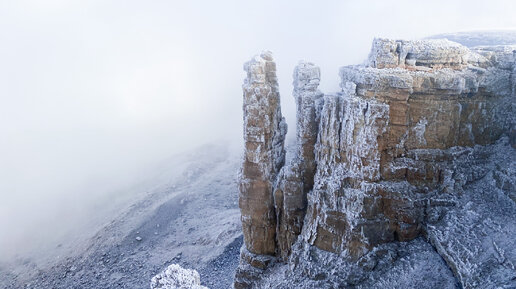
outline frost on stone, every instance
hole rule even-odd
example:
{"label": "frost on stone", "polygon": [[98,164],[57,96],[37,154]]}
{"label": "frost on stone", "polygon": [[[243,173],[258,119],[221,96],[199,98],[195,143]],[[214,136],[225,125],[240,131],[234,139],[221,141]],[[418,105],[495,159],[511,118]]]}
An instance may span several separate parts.
{"label": "frost on stone", "polygon": [[[250,218],[244,210],[264,212],[276,229],[272,238],[269,226],[262,226],[253,243],[274,239],[276,252],[269,254],[289,263],[288,267],[272,261],[266,269],[242,271],[241,275],[254,277],[234,288],[321,288],[351,287],[356,288],[401,288],[412,286],[423,288],[511,288],[515,286],[516,243],[509,237],[516,235],[514,218],[516,145],[516,64],[514,48],[510,46],[469,48],[447,40],[414,41],[375,39],[366,65],[345,66],[340,69],[341,92],[323,95],[318,89],[321,76],[319,68],[311,63],[301,61],[294,71],[294,97],[297,107],[297,138],[293,161],[279,169],[273,187],[273,205],[264,210],[262,204],[269,202],[268,196],[242,210],[244,223]],[[251,117],[247,121],[246,145],[251,139],[254,146],[247,146],[248,160],[259,161],[263,155],[275,155],[273,147],[260,145],[268,138],[259,134],[261,128],[248,126],[257,122]],[[262,115],[279,107],[268,102],[262,109]],[[249,186],[248,179],[243,179],[241,187]],[[266,161],[257,168],[272,167]],[[248,254],[258,260],[261,256]]]}
{"label": "frost on stone", "polygon": [[373,40],[373,45],[369,55],[367,65],[375,68],[414,67],[442,68],[445,67],[459,68],[467,63],[467,57],[469,53],[469,49],[457,43],[445,39],[410,41],[377,38]]}
{"label": "frost on stone", "polygon": [[308,192],[313,189],[314,178],[316,167],[316,161],[314,151],[318,133],[318,126],[321,102],[323,95],[318,89],[320,78],[320,69],[312,63],[302,61],[295,67],[293,76],[294,80],[294,89],[293,93],[297,109],[296,138],[296,149],[291,163],[282,168],[276,184],[274,196],[277,221],[277,228],[276,237],[278,248],[278,254],[281,259],[286,261],[291,252],[291,246],[296,240],[301,231],[306,210]]}
{"label": "frost on stone", "polygon": [[[266,51],[256,56],[244,65],[247,76],[242,87],[243,91],[244,133],[245,148],[239,183],[239,208],[240,206],[245,249],[253,256],[267,255],[274,256],[277,251],[276,231],[277,227],[277,219],[274,196],[274,190],[278,175],[285,162],[285,153],[284,144],[287,127],[286,123],[281,113],[279,89],[276,74],[276,65],[270,52]],[[245,288],[249,285],[246,280],[249,272],[246,268],[255,263],[252,258],[242,259],[243,261],[237,270],[235,288]]]}
{"label": "frost on stone", "polygon": [[[380,180],[380,150],[378,140],[386,131],[389,111],[388,106],[371,99],[367,100],[353,95],[342,95],[325,96],[321,115],[318,142],[316,146],[316,155],[317,169],[313,191],[309,197],[309,205],[308,214],[315,217],[309,219],[305,229],[308,234],[305,237],[307,241],[322,249],[334,252],[349,250],[359,254],[363,249],[358,243],[367,241],[368,236],[362,234],[364,228],[360,222],[360,217],[368,205],[363,203],[367,195],[365,187],[368,182]],[[360,246],[350,248],[350,243]]]}
{"label": "frost on stone", "polygon": [[[468,154],[460,156],[455,162],[461,167],[456,173],[459,178],[467,180],[464,186],[464,193],[458,196],[456,202],[459,204],[443,212],[436,208],[428,212],[434,215],[441,215],[437,219],[431,220],[427,227],[428,239],[447,263],[464,288],[516,288],[516,238],[516,224],[514,220],[516,213],[516,204],[497,181],[496,176],[513,169],[516,163],[516,155],[513,148],[509,147],[507,138],[502,138],[497,144],[487,147],[476,147]],[[488,157],[481,159],[471,158],[472,155],[483,155]]]}
{"label": "frost on stone", "polygon": [[200,281],[200,277],[199,273],[195,270],[191,269],[185,269],[177,264],[173,264],[168,266],[164,271],[157,275],[152,278],[150,288],[153,289],[208,289],[208,287],[202,286]]}
{"label": "frost on stone", "polygon": [[275,267],[268,276],[257,283],[255,288],[357,288],[367,289],[372,288],[376,289],[391,288],[439,288],[454,289],[458,287],[452,272],[431,245],[421,238],[408,242],[382,244],[356,261],[352,262],[342,256],[321,250],[316,247],[310,246],[301,247],[299,243],[296,243],[296,250],[288,265],[283,267]]}
{"label": "frost on stone", "polygon": [[281,114],[279,90],[276,75],[276,65],[270,52],[264,52],[244,65],[244,69],[247,73],[247,77],[244,82],[243,88],[244,130],[245,150],[240,182],[240,204],[245,244],[248,250],[256,254],[274,254],[276,250],[275,238],[276,220],[274,212],[273,189],[278,174],[285,161],[284,141],[287,130],[287,126]]}

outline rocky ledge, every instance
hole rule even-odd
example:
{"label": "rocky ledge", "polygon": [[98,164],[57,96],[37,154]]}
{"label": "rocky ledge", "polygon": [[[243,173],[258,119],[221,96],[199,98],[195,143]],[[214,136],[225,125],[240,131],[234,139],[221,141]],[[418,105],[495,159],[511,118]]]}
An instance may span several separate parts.
{"label": "rocky ledge", "polygon": [[256,56],[244,66],[247,76],[244,85],[244,128],[245,150],[240,179],[240,203],[244,240],[234,288],[379,288],[413,286],[424,288],[516,288],[516,193],[516,46],[487,46],[471,48],[444,39],[413,41],[375,39],[366,65],[341,67],[341,92],[326,95],[318,90],[321,70],[312,63],[302,62],[295,68],[293,93],[297,106],[297,143],[292,161],[285,165],[284,143],[286,125],[281,113],[275,64],[269,51]]}

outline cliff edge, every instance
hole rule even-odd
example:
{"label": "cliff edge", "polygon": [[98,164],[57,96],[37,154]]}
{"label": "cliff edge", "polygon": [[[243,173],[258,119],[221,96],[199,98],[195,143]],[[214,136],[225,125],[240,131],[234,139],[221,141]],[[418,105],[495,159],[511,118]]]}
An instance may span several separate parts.
{"label": "cliff edge", "polygon": [[284,143],[286,125],[281,113],[275,63],[270,52],[263,53],[244,65],[247,75],[244,85],[244,129],[245,151],[240,180],[240,204],[244,242],[234,284],[234,288],[378,288],[407,286],[457,288],[516,287],[516,218],[516,46],[486,46],[470,48],[444,39],[414,41],[375,39],[365,65],[341,67],[341,92],[327,95],[319,91],[320,69],[312,63],[300,62],[294,71],[294,97],[297,106],[296,145],[294,158],[286,165]]}

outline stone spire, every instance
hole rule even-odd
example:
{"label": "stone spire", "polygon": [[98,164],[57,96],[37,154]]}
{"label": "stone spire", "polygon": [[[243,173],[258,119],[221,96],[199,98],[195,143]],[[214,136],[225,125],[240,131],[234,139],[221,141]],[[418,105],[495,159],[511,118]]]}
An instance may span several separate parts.
{"label": "stone spire", "polygon": [[314,153],[315,145],[317,140],[318,128],[318,113],[322,104],[323,93],[318,90],[320,79],[320,69],[312,63],[306,62],[300,62],[294,71],[294,91],[293,91],[297,109],[297,154],[302,161],[304,192],[305,194],[312,189],[316,165]]}
{"label": "stone spire", "polygon": [[316,165],[314,152],[318,129],[318,108],[321,104],[323,94],[317,89],[320,81],[320,69],[312,63],[300,62],[294,71],[294,89],[293,93],[297,108],[297,141],[296,154],[290,164],[282,169],[278,178],[278,183],[274,195],[278,226],[277,235],[278,255],[285,262],[291,252],[292,246],[301,232],[307,205],[307,195],[313,186]]}
{"label": "stone spire", "polygon": [[245,154],[241,174],[239,203],[241,211],[245,245],[248,251],[254,254],[267,255],[274,255],[276,251],[275,233],[276,229],[276,215],[274,207],[273,190],[277,175],[285,161],[284,141],[287,130],[287,126],[281,114],[280,98],[276,74],[276,67],[270,52],[263,52],[260,56],[256,56],[243,66],[247,74],[243,87],[243,98]]}

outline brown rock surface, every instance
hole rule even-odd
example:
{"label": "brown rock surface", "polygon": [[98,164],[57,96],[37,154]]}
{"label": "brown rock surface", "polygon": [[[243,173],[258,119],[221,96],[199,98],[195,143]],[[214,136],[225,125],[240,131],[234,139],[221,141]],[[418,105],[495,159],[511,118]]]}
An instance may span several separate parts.
{"label": "brown rock surface", "polygon": [[[275,146],[263,146],[269,153],[256,149],[256,139],[267,140],[260,132],[263,125],[253,110],[245,110],[249,101],[243,103],[246,117],[246,161],[244,165],[241,204],[247,248],[251,253],[276,255],[294,267],[303,262],[311,262],[311,252],[316,248],[352,262],[378,254],[374,249],[383,244],[411,241],[421,236],[427,223],[440,220],[449,208],[454,208],[466,185],[479,180],[489,172],[480,165],[469,172],[457,166],[457,158],[472,166],[490,157],[486,150],[470,149],[494,144],[506,135],[514,148],[516,65],[512,47],[479,47],[471,50],[459,44],[445,40],[407,41],[376,39],[366,66],[347,66],[340,69],[342,91],[332,95],[322,95],[317,89],[320,78],[319,68],[309,63],[299,63],[294,72],[294,95],[297,106],[297,149],[292,162],[280,170],[269,156],[281,155]],[[499,171],[493,175],[497,185],[512,199],[512,170]],[[263,93],[261,83],[249,89],[249,79],[262,78],[250,74],[244,86],[245,101]],[[277,119],[280,101],[263,104],[261,114]],[[325,280],[326,273],[316,273],[313,280]],[[249,201],[256,196],[262,198],[259,204]],[[259,216],[260,223],[245,221]],[[240,258],[247,264],[252,264],[249,258]],[[345,278],[354,278],[351,271]]]}
{"label": "brown rock surface", "polygon": [[280,100],[276,75],[276,67],[269,52],[265,52],[245,64],[244,68],[248,74],[243,86],[244,98],[244,129],[245,151],[240,182],[240,196],[239,203],[242,215],[242,223],[245,245],[250,252],[257,254],[275,255],[276,250],[275,234],[276,228],[276,217],[273,196],[273,188],[277,175],[285,160],[284,141],[287,128],[280,111]]}
{"label": "brown rock surface", "polygon": [[[439,198],[443,192],[455,190],[447,181],[452,173],[450,162],[455,156],[442,150],[454,147],[492,144],[509,130],[513,101],[510,78],[512,66],[502,61],[501,57],[484,58],[455,43],[444,41],[399,41],[375,40],[370,57],[370,67],[356,66],[343,67],[340,72],[343,92],[336,96],[326,96],[321,114],[320,133],[316,151],[318,169],[315,188],[309,199],[309,210],[317,210],[318,214],[310,213],[307,222],[305,238],[310,243],[322,249],[337,253],[347,251],[354,258],[358,258],[377,245],[385,242],[412,240],[420,235],[425,207],[439,204],[431,201]],[[410,67],[401,61],[408,55],[418,60]],[[474,59],[485,67],[468,67],[467,59]]]}

